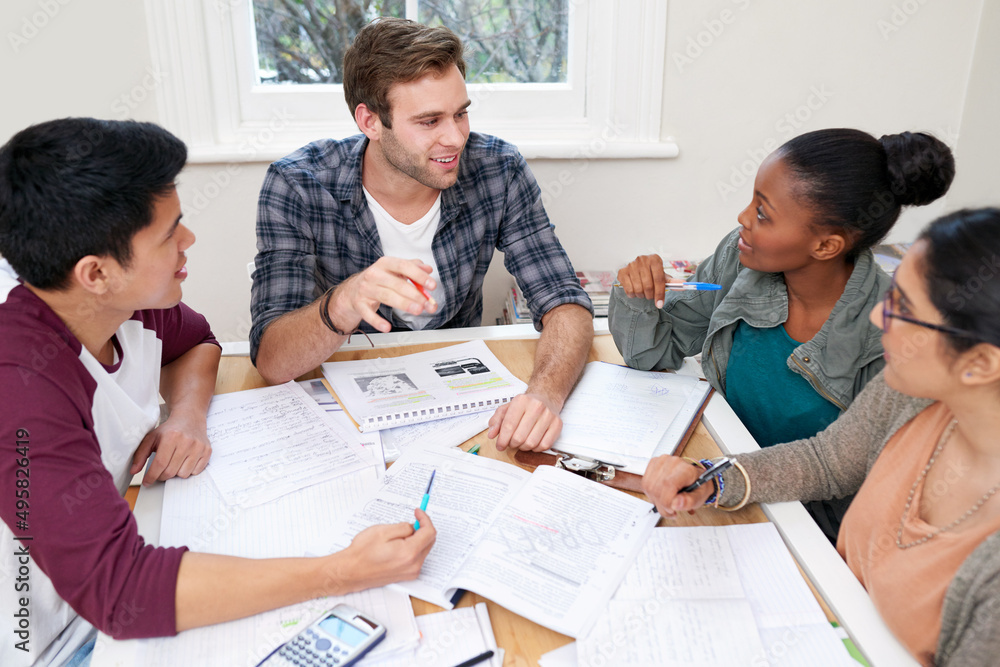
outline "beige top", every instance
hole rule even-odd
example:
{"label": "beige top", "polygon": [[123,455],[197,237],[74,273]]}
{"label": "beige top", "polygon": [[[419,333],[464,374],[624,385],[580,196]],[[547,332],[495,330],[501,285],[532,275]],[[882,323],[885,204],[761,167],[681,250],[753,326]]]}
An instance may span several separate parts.
{"label": "beige top", "polygon": [[[775,502],[840,498],[857,493],[896,433],[933,405],[931,401],[907,396],[891,389],[880,374],[871,380],[845,413],[826,429],[813,437],[740,455],[739,460],[752,482],[749,494],[749,502]],[[1000,534],[998,530],[972,550],[954,574],[940,610],[940,629],[934,659],[937,667],[996,667],[1000,647]],[[740,470],[731,468],[724,473],[725,485],[721,506],[736,505],[748,491]],[[901,482],[908,493],[920,468],[925,464],[938,436],[928,433],[922,455],[910,449],[905,458],[912,461],[912,476]],[[907,550],[922,558],[921,552],[934,546],[923,544]],[[896,527],[905,502],[905,495],[894,509]],[[922,587],[924,581],[908,578],[904,585],[910,588]],[[881,541],[895,549],[895,531]],[[879,502],[857,506],[865,511],[877,511]],[[1000,498],[993,498],[981,512],[987,512]],[[946,419],[942,418],[938,423],[938,435]],[[882,605],[878,605],[881,613],[891,613]],[[856,542],[853,538],[847,548]]]}
{"label": "beige top", "polygon": [[[941,627],[942,607],[947,590],[960,566],[980,543],[1000,528],[1000,518],[961,524],[953,531],[941,533],[921,544],[901,550],[895,542],[909,493],[952,418],[951,412],[938,402],[923,411],[892,436],[876,461],[845,517],[838,537],[838,550],[864,586],[888,626],[909,651],[924,665],[932,665]],[[938,529],[918,517],[924,493],[940,495],[947,494],[949,483],[961,483],[956,473],[954,480],[947,474],[927,490],[922,479],[918,485],[903,525],[902,544],[908,544]]]}

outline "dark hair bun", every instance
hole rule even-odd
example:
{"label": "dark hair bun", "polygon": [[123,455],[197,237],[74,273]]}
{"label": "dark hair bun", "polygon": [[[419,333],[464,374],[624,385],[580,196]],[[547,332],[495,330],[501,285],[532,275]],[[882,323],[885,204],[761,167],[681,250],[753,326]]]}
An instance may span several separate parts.
{"label": "dark hair bun", "polygon": [[955,174],[955,164],[953,155],[948,146],[930,134],[904,132],[899,134],[884,135],[879,140],[886,153],[890,187],[899,205],[923,205],[928,204],[941,197],[948,191]]}

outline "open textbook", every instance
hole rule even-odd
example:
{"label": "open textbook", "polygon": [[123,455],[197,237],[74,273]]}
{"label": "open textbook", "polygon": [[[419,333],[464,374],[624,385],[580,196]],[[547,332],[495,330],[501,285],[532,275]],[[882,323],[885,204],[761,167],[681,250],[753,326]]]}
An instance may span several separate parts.
{"label": "open textbook", "polygon": [[397,585],[411,595],[446,608],[453,607],[450,601],[455,589],[468,589],[492,600],[518,614],[561,633],[576,637],[584,633],[601,611],[659,518],[649,503],[563,470],[541,466],[532,473],[507,463],[450,449],[407,450],[385,475],[383,486],[363,501],[333,544],[317,545],[317,553],[346,547],[353,536],[371,524],[413,520],[413,510],[420,502],[433,470],[435,477],[427,509],[438,535],[417,580]]}
{"label": "open textbook", "polygon": [[402,356],[363,360],[328,362],[323,364],[323,372],[340,403],[355,421],[362,432],[428,421],[458,415],[492,410],[526,390],[526,385],[500,363],[482,340]]}
{"label": "open textbook", "polygon": [[563,421],[563,429],[553,449],[563,452],[598,459],[630,472],[643,474],[651,458],[664,454],[675,454],[698,416],[711,390],[709,383],[694,377],[663,372],[641,371],[596,360],[587,364],[584,373],[568,398],[560,415]]}

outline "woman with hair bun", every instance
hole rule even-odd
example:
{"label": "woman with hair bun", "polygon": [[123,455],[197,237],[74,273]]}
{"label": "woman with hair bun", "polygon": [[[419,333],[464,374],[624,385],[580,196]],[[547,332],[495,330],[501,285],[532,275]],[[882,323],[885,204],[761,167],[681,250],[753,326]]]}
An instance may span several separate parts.
{"label": "woman with hair bun", "polygon": [[[884,238],[900,215],[901,207],[927,204],[946,194],[956,170],[950,148],[929,134],[908,132],[876,138],[856,129],[823,129],[793,138],[765,159],[757,172],[752,201],[738,216],[740,227],[723,239],[713,255],[699,265],[694,280],[721,285],[720,291],[665,291],[663,260],[657,255],[640,256],[617,273],[621,287],[613,290],[609,312],[611,333],[628,366],[643,369],[677,369],[686,357],[702,353],[702,371],[718,392],[722,393],[761,447],[814,435],[835,420],[884,365],[878,329],[869,323],[868,316],[891,281],[875,262],[870,248]],[[809,506],[811,513],[832,542],[851,498]]]}
{"label": "woman with hair bun", "polygon": [[[870,314],[871,323],[880,329],[885,353],[885,370],[871,381],[845,414],[818,435],[739,456],[739,467],[725,472],[716,506],[733,510],[750,502],[776,502],[836,497],[845,493],[857,494],[841,525],[836,548],[867,591],[891,631],[922,665],[996,666],[1000,646],[1000,442],[1000,208],[959,211],[931,223],[906,254],[882,302]],[[648,466],[642,485],[666,517],[699,506],[713,490],[709,483],[691,493],[678,492],[697,477],[698,469],[675,457],[658,457]]]}

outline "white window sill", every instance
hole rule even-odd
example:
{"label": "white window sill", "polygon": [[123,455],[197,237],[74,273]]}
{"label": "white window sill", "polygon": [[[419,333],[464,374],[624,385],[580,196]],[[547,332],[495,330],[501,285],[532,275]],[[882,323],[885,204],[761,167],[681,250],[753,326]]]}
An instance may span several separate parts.
{"label": "white window sill", "polygon": [[[500,136],[517,146],[522,155],[528,160],[537,159],[665,159],[676,158],[679,154],[678,144],[673,141],[611,143],[595,139],[591,142],[551,142],[519,141],[508,136]],[[307,140],[299,143],[282,143],[251,152],[246,151],[246,144],[219,144],[211,146],[189,146],[188,162],[194,164],[271,162],[285,157],[310,142]],[[317,135],[313,140],[323,138]]]}

